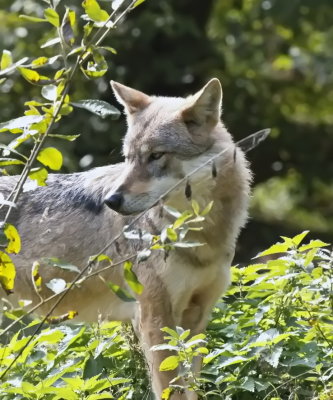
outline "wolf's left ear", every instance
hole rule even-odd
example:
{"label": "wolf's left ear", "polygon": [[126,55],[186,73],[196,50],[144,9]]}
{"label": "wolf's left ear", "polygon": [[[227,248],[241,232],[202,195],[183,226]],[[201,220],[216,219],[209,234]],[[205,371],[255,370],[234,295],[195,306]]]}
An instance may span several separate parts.
{"label": "wolf's left ear", "polygon": [[141,110],[150,104],[151,100],[149,96],[142,92],[131,88],[114,81],[110,81],[111,85],[115,95],[117,99],[121,104],[125,106],[126,111],[130,114],[134,113]]}
{"label": "wolf's left ear", "polygon": [[182,112],[182,116],[186,124],[187,123],[192,124],[200,126],[207,124],[213,126],[217,124],[220,119],[221,114],[222,100],[222,89],[220,81],[216,78],[212,78],[199,92],[189,98],[189,104]]}

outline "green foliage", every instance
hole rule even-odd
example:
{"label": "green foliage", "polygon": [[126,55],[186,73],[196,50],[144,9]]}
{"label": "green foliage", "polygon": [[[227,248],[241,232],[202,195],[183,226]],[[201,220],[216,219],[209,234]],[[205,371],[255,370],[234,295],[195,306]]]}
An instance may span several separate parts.
{"label": "green foliage", "polygon": [[[333,392],[333,268],[333,257],[326,244],[316,239],[304,244],[306,232],[291,238],[286,238],[260,254],[258,263],[240,267],[232,267],[232,284],[224,299],[215,309],[206,334],[191,335],[190,330],[163,328],[166,343],[153,347],[154,351],[169,350],[170,354],[160,365],[160,371],[174,370],[181,367],[181,378],[189,390],[197,392],[202,398],[214,400],[272,400],[294,398],[301,400],[330,400]],[[111,322],[90,326],[70,325],[46,328],[32,339],[31,331],[39,320],[23,324],[18,332],[1,341],[1,374],[9,366],[15,356],[27,345],[0,384],[0,397],[6,400],[33,399],[90,399],[108,398],[142,400],[147,394],[146,366],[132,331],[127,325]],[[191,364],[198,357],[203,358],[203,370],[200,376],[192,373]],[[173,391],[182,385],[177,377],[164,393],[164,399],[168,399]],[[14,313],[8,312],[8,316],[15,319]],[[130,263],[124,266],[130,271]],[[59,323],[60,319],[49,322]]]}
{"label": "green foliage", "polygon": [[[261,262],[244,267],[232,267],[233,284],[226,297],[227,304],[219,304],[219,308],[214,311],[213,319],[209,326],[209,344],[212,350],[204,359],[205,368],[204,373],[216,393],[223,393],[225,399],[285,399],[289,398],[306,399],[330,399],[333,389],[333,289],[332,253],[325,248],[326,244],[316,240],[305,245],[301,244],[307,232],[291,238],[283,238],[283,242],[274,245],[259,255],[265,255],[269,260],[261,258]],[[284,253],[280,258],[270,260],[271,254]]]}

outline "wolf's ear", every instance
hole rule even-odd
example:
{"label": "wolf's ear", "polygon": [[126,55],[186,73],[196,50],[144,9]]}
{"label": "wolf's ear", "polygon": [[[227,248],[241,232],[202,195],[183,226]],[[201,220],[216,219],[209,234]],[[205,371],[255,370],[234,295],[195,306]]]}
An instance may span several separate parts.
{"label": "wolf's ear", "polygon": [[182,116],[185,123],[195,126],[201,126],[207,124],[214,127],[218,122],[220,120],[222,103],[222,89],[220,81],[216,78],[212,78],[198,93],[188,98],[188,105],[182,112]]}
{"label": "wolf's ear", "polygon": [[131,114],[143,109],[150,104],[151,98],[147,95],[140,91],[131,88],[114,81],[111,81],[111,85],[113,89],[115,95],[117,99],[121,104],[125,106],[127,112]]}

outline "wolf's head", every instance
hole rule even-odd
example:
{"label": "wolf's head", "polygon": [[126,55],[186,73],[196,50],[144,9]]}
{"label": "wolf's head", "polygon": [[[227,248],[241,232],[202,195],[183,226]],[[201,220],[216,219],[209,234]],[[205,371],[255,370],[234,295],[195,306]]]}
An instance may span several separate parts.
{"label": "wolf's head", "polygon": [[[183,177],[232,142],[230,136],[223,127],[220,120],[222,97],[222,89],[219,80],[215,78],[211,80],[197,93],[186,98],[164,97],[150,96],[116,82],[111,82],[113,90],[118,101],[124,106],[127,117],[128,129],[123,145],[123,153],[125,157],[124,169],[116,184],[116,189],[106,195],[105,203],[112,209],[122,214],[134,214],[145,210],[156,204],[162,195],[172,187]],[[204,178],[202,171],[191,178],[192,186]],[[174,192],[167,196],[170,201]],[[209,173],[206,168],[205,174]]]}

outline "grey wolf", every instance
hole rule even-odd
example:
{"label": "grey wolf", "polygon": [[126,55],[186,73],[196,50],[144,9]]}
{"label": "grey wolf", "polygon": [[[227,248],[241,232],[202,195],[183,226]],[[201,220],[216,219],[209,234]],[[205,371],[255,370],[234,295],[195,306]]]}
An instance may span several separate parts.
{"label": "grey wolf", "polygon": [[[197,94],[184,98],[150,96],[116,82],[112,82],[113,92],[125,110],[128,128],[123,145],[124,162],[79,173],[50,175],[46,186],[23,192],[10,222],[16,226],[23,240],[22,251],[13,258],[17,268],[15,295],[20,298],[38,300],[31,281],[31,266],[38,259],[43,267],[43,257],[57,257],[83,269],[91,255],[95,255],[139,213],[149,209],[140,220],[139,225],[142,230],[150,232],[161,229],[172,221],[172,216],[160,212],[160,203],[156,204],[161,195],[192,170],[224,149],[224,153],[216,162],[216,177],[212,177],[211,167],[207,166],[191,177],[192,195],[202,207],[213,199],[213,208],[203,223],[202,230],[189,232],[189,239],[205,243],[201,247],[173,249],[166,259],[161,251],[154,251],[147,261],[136,266],[136,272],[144,290],[134,303],[124,303],[108,289],[103,281],[110,281],[126,288],[121,268],[113,268],[102,274],[103,280],[96,276],[77,286],[69,293],[56,309],[58,315],[73,309],[78,311],[78,317],[86,321],[95,321],[99,318],[127,321],[133,321],[149,366],[153,390],[157,399],[176,375],[177,371],[159,372],[159,364],[171,353],[167,351],[150,351],[151,346],[163,343],[163,334],[159,328],[180,326],[196,334],[205,329],[212,308],[230,282],[229,271],[234,255],[236,240],[247,218],[247,214],[251,175],[242,150],[236,146],[221,120],[222,89],[218,79],[211,79]],[[163,202],[181,211],[190,208],[184,192],[184,186],[172,191]],[[136,245],[124,238],[107,251],[112,257],[120,252],[125,255],[138,249]],[[68,282],[75,275],[45,266],[40,270],[44,283],[55,277],[62,277]],[[0,181],[0,190],[6,197],[18,177],[3,177]],[[194,400],[198,396],[189,390],[171,395],[172,400]],[[44,285],[41,294],[45,298],[53,293]],[[201,369],[199,363],[192,368]]]}

